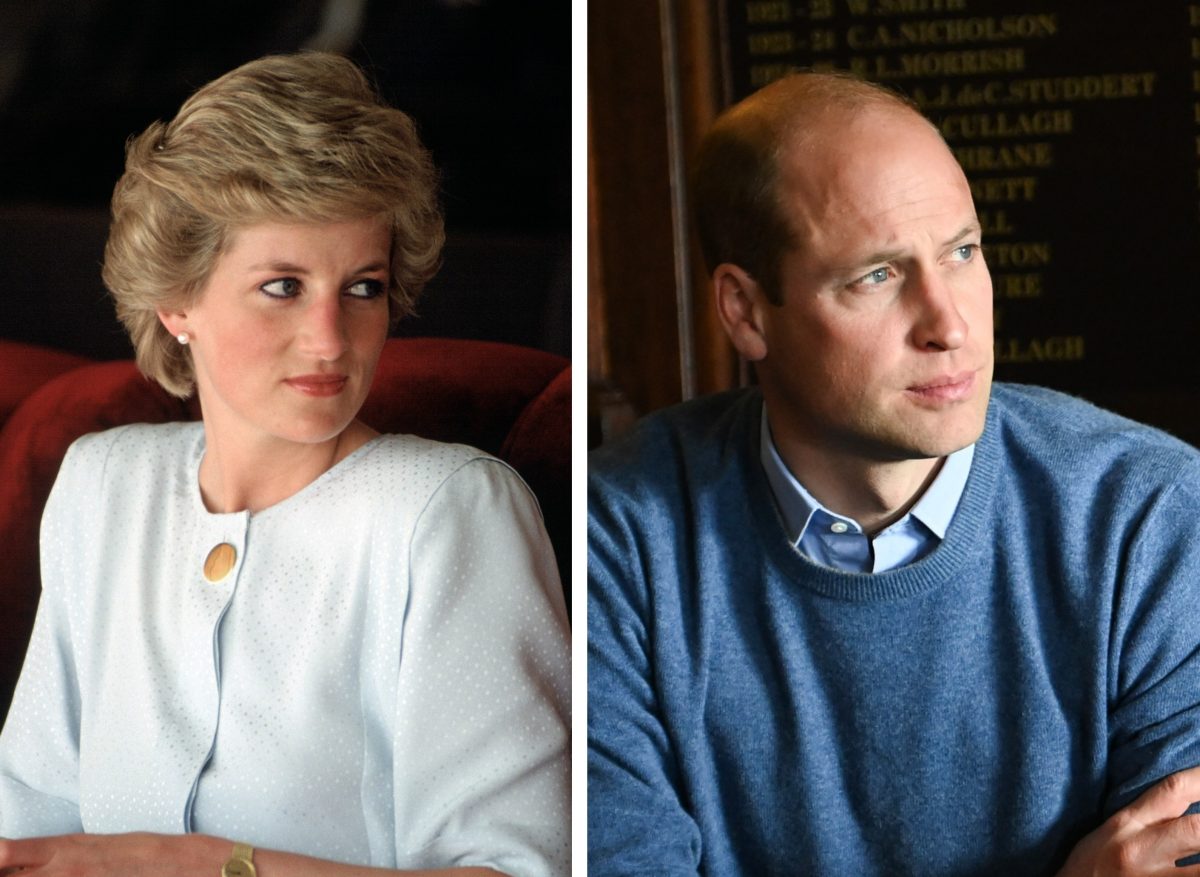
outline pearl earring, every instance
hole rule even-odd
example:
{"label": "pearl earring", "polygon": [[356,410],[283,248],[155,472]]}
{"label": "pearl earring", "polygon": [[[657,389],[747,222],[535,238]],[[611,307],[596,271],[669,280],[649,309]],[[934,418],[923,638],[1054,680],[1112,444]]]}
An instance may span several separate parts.
{"label": "pearl earring", "polygon": [[179,344],[186,345],[190,342],[190,338],[187,332],[180,332],[176,337]]}

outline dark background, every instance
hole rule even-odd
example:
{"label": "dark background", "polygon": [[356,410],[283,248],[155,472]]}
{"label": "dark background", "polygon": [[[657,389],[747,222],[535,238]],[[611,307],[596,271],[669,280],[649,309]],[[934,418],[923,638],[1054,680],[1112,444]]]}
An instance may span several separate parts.
{"label": "dark background", "polygon": [[99,274],[111,188],[122,172],[124,142],[156,119],[168,120],[194,89],[249,59],[308,47],[341,51],[362,65],[389,102],[413,116],[440,169],[448,236],[443,269],[428,287],[414,317],[402,325],[397,334],[498,339],[569,355],[570,3],[529,4],[515,0],[324,0],[180,3],[145,0],[4,0],[0,13],[0,337],[38,343],[99,358],[129,357],[132,352],[114,316]]}

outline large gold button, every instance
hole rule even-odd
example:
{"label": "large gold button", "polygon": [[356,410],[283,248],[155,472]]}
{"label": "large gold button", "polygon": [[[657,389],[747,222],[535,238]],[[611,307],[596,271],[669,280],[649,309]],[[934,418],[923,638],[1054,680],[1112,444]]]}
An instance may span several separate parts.
{"label": "large gold button", "polygon": [[212,583],[217,583],[226,578],[235,564],[237,556],[235,547],[228,543],[219,543],[209,553],[204,563],[203,572],[206,579]]}

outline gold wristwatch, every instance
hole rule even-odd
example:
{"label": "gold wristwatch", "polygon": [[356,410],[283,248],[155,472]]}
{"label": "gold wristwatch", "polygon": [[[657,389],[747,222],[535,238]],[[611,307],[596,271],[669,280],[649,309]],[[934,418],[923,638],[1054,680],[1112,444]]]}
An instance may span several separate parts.
{"label": "gold wristwatch", "polygon": [[258,877],[253,862],[253,847],[243,843],[235,843],[231,857],[223,866],[221,872],[221,877]]}

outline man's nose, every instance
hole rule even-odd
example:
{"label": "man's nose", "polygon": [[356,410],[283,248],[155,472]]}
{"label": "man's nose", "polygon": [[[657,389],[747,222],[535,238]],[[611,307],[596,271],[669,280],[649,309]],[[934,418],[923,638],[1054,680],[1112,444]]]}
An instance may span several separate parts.
{"label": "man's nose", "polygon": [[912,279],[915,314],[913,329],[914,345],[923,350],[951,350],[959,348],[966,342],[969,332],[969,326],[961,311],[955,288],[936,271],[924,271]]}

